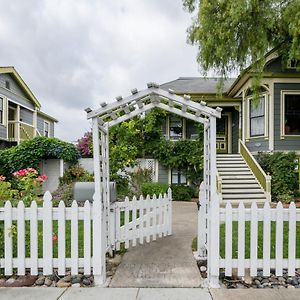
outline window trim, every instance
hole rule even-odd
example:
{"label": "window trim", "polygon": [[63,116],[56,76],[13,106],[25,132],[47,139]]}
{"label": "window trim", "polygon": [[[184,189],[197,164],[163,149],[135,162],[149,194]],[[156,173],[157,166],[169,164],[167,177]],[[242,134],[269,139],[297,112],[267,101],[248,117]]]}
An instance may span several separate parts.
{"label": "window trim", "polygon": [[2,110],[0,110],[0,115],[2,115],[2,118],[0,118],[0,125],[4,125],[5,123],[4,113],[5,111],[4,102],[4,98],[0,96],[0,103],[2,99]]}
{"label": "window trim", "polygon": [[175,139],[171,137],[170,132],[171,124],[171,120],[172,114],[167,117],[167,122],[168,126],[166,126],[168,139],[171,141],[175,141],[182,140],[186,139],[186,122],[185,118],[180,116],[176,114],[172,115],[178,118],[181,119],[182,131],[182,135],[179,139]]}
{"label": "window trim", "polygon": [[285,95],[299,95],[300,97],[300,91],[298,90],[281,90],[280,109],[280,113],[281,117],[280,119],[281,125],[280,123],[281,131],[281,139],[290,138],[288,137],[296,138],[300,138],[300,134],[285,134]]}
{"label": "window trim", "polygon": [[246,122],[247,128],[247,134],[246,141],[248,141],[254,139],[260,139],[262,138],[267,139],[269,138],[268,134],[269,114],[269,96],[268,92],[264,92],[264,93],[259,94],[259,97],[264,97],[264,134],[260,135],[251,136],[251,123],[250,112],[251,114],[250,107],[250,103],[253,99],[253,97],[248,97],[247,100],[247,115],[246,113],[247,119],[247,124]]}
{"label": "window trim", "polygon": [[2,110],[2,122],[0,122],[0,125],[7,127],[8,117],[7,100],[7,99],[4,95],[0,94],[0,98],[2,99],[2,105],[3,103]]}
{"label": "window trim", "polygon": [[[48,137],[50,137],[50,131],[51,133],[50,126],[50,122],[45,120],[44,119],[43,126],[44,124],[43,129],[43,136]],[[46,133],[45,128],[45,124],[48,124],[48,136],[45,135],[45,131]]]}
{"label": "window trim", "polygon": [[[185,183],[183,183],[179,179],[179,173],[180,175],[180,179],[181,179],[182,175],[183,177],[184,170],[181,170],[176,168],[172,169],[174,168],[170,168],[170,184],[185,185],[189,184],[188,183],[187,177],[185,174]],[[173,175],[173,171],[176,171],[177,172],[177,176],[178,182],[179,180],[181,182],[176,183],[173,183],[172,181]]]}

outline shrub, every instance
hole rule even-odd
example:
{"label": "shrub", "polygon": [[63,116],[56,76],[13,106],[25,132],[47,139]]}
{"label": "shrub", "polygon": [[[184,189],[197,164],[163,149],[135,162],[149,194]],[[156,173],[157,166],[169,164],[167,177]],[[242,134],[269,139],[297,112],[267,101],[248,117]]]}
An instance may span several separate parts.
{"label": "shrub", "polygon": [[56,138],[40,137],[36,137],[36,138],[23,142],[19,145],[11,148],[0,151],[0,172],[7,177],[10,177],[12,173],[18,170],[27,168],[29,167],[38,168],[41,160],[45,159],[54,158],[62,159],[66,162],[73,164],[77,162],[79,157],[79,153],[74,145],[70,143],[64,142]]}
{"label": "shrub", "polygon": [[12,190],[11,183],[6,181],[4,180],[6,180],[5,176],[1,175],[0,176],[0,205],[1,207],[4,206],[5,201],[10,200],[12,200],[18,193],[18,191],[13,189]]}
{"label": "shrub", "polygon": [[86,132],[82,138],[77,141],[77,148],[82,158],[89,158],[93,156],[93,151],[92,136],[92,132]]}
{"label": "shrub", "polygon": [[292,152],[288,153],[278,152],[273,153],[258,153],[257,160],[265,172],[270,174],[272,177],[271,187],[272,189],[272,199],[276,201],[290,202],[293,199],[296,189],[297,182],[295,176],[295,163],[296,155]]}
{"label": "shrub", "polygon": [[130,180],[131,192],[135,195],[141,195],[142,193],[142,184],[146,182],[151,182],[151,171],[147,169],[139,168],[134,172],[130,172],[128,173]]}
{"label": "shrub", "polygon": [[189,186],[183,185],[172,185],[171,187],[173,200],[178,201],[190,201],[194,195],[195,193],[195,189]]}
{"label": "shrub", "polygon": [[123,200],[126,196],[131,197],[132,195],[132,194],[129,187],[129,177],[116,174],[112,176],[110,180],[116,182],[117,196],[117,198]]}
{"label": "shrub", "polygon": [[58,205],[60,201],[64,201],[65,205],[67,206],[71,206],[73,199],[73,183],[69,183],[71,184],[63,184],[59,186],[57,190],[52,193],[53,201],[52,199],[53,205],[54,206],[58,206]]}
{"label": "shrub", "polygon": [[67,170],[66,170],[63,176],[64,177],[60,177],[60,183],[61,185],[65,184],[69,184],[73,182],[77,182],[92,181],[94,180],[94,176],[87,171],[83,168],[77,164],[72,166]]}
{"label": "shrub", "polygon": [[141,189],[143,196],[151,195],[150,196],[154,195],[159,196],[159,194],[163,194],[167,192],[169,185],[164,183],[160,183],[146,182],[147,183],[143,183]]}

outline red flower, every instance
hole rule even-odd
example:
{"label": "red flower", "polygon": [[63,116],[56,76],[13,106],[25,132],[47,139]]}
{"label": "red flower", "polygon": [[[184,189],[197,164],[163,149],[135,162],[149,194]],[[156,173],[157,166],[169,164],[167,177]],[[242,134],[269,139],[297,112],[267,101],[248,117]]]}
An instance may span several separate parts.
{"label": "red flower", "polygon": [[54,233],[52,238],[53,242],[56,242],[58,239],[57,235],[55,234]]}

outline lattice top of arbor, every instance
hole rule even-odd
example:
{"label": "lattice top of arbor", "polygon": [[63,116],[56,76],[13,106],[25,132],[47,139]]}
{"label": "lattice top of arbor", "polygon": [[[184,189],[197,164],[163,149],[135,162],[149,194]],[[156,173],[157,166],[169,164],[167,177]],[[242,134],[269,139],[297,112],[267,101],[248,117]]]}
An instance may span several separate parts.
{"label": "lattice top of arbor", "polygon": [[199,102],[192,101],[188,95],[180,96],[175,94],[173,90],[169,89],[168,91],[161,89],[157,83],[147,83],[147,89],[139,91],[136,89],[131,90],[131,95],[125,98],[121,96],[116,97],[116,101],[109,103],[101,103],[99,109],[93,110],[89,108],[86,109],[88,119],[97,118],[100,129],[104,130],[105,128],[109,128],[119,123],[127,120],[154,108],[157,107],[191,120],[205,124],[209,121],[210,116],[220,118],[222,109],[218,107],[215,109],[208,107],[204,101]]}

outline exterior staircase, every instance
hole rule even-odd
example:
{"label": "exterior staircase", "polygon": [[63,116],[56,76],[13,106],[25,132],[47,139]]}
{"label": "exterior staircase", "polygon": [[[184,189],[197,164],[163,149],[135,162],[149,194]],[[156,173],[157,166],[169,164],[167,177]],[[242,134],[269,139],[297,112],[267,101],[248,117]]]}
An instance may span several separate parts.
{"label": "exterior staircase", "polygon": [[250,202],[254,201],[259,202],[265,202],[267,199],[266,195],[263,189],[247,164],[242,155],[238,154],[217,154],[217,169],[219,178],[221,181],[221,188],[222,200],[225,201],[239,202],[240,201]]}

